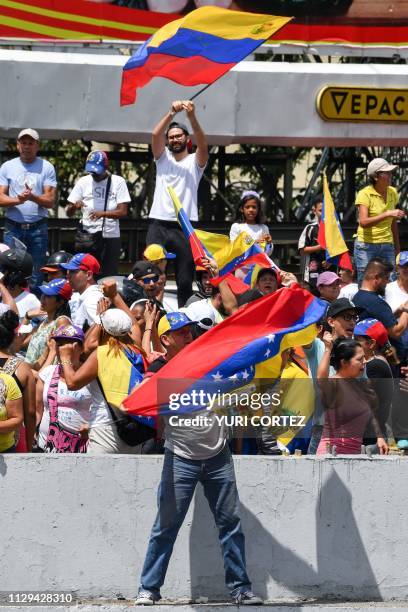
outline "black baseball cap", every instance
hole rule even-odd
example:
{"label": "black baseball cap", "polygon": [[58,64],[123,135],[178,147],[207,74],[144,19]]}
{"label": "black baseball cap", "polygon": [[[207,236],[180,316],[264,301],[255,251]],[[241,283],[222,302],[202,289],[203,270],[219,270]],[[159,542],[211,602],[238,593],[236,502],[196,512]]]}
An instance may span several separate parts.
{"label": "black baseball cap", "polygon": [[143,277],[151,274],[160,276],[161,272],[159,268],[155,265],[148,261],[137,261],[134,266],[132,272],[133,278],[137,280]]}
{"label": "black baseball cap", "polygon": [[343,312],[347,310],[356,310],[357,314],[362,313],[363,309],[354,305],[352,301],[346,298],[338,298],[338,299],[329,304],[326,314],[326,318],[334,317]]}
{"label": "black baseball cap", "polygon": [[173,121],[175,122],[171,122],[166,131],[166,138],[167,136],[169,131],[174,128],[178,128],[182,130],[183,130],[186,135],[189,135],[189,131],[187,126],[183,123]]}

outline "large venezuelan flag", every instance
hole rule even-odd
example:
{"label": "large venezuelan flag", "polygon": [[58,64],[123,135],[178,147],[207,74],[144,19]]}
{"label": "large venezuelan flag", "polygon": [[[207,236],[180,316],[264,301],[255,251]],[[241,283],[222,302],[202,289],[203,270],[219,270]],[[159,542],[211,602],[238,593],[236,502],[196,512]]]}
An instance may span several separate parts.
{"label": "large venezuelan flag", "polygon": [[246,385],[256,376],[257,365],[278,355],[287,348],[310,343],[317,334],[316,322],[322,317],[326,309],[326,304],[297,285],[289,288],[283,288],[248,305],[210,330],[186,347],[151,378],[133,392],[122,404],[122,408],[131,414],[147,416],[157,416],[157,414],[176,414],[169,406],[169,399],[172,393],[188,393],[191,401],[186,398],[183,406],[178,409],[178,413],[200,410],[208,406],[193,402],[193,390],[198,394],[202,391],[222,394]]}
{"label": "large venezuelan flag", "polygon": [[329,189],[326,175],[324,173],[323,178],[323,204],[321,222],[320,220],[318,235],[318,242],[322,248],[326,250],[326,261],[343,268],[353,269],[347,246],[345,242],[340,224]]}
{"label": "large venezuelan flag", "polygon": [[136,99],[136,89],[144,86],[155,76],[165,77],[187,87],[202,84],[210,84],[219,78],[263,43],[288,22],[291,18],[234,11],[210,6],[206,6],[195,10],[185,16],[162,27],[145,43],[141,46],[125,65],[123,69],[120,104],[125,105],[134,103]]}

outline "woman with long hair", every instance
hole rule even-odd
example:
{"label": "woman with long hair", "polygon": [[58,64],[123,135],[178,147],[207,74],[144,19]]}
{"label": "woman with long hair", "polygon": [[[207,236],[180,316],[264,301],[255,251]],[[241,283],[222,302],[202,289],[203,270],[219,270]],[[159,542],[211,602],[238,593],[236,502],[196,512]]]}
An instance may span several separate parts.
{"label": "woman with long hair", "polygon": [[41,307],[44,312],[46,317],[32,334],[29,341],[25,361],[35,370],[39,370],[44,364],[48,355],[48,351],[47,342],[53,332],[57,327],[71,323],[69,301],[72,295],[72,290],[70,285],[66,279],[57,279],[40,286],[41,294]]}
{"label": "woman with long hair", "polygon": [[74,344],[66,344],[60,348],[60,360],[68,388],[72,390],[79,389],[85,385],[97,380],[102,391],[110,418],[109,422],[91,424],[89,436],[89,453],[95,454],[116,453],[140,453],[140,443],[150,437],[154,437],[155,433],[153,420],[140,420],[134,428],[133,436],[122,432],[127,425],[126,416],[118,410],[123,401],[142,380],[147,367],[146,354],[130,335],[133,323],[129,315],[119,308],[111,308],[100,314],[103,334],[98,347],[92,352],[80,368],[75,371],[72,362],[72,355],[75,348]]}
{"label": "woman with long hair", "polygon": [[24,425],[20,429],[20,438],[16,433],[16,444],[19,438],[18,450],[25,452],[30,452],[33,446],[35,433],[35,382],[31,368],[14,354],[14,344],[19,324],[19,317],[14,311],[9,310],[0,315],[0,371],[12,376],[22,395],[23,405],[23,417]]}
{"label": "woman with long hair", "polygon": [[[328,448],[336,447],[337,454],[360,454],[365,431],[370,424],[373,428],[377,441],[377,445],[381,454],[388,454],[388,447],[380,428],[376,417],[377,405],[377,398],[368,380],[363,378],[365,366],[364,352],[360,343],[350,338],[338,338],[333,343],[331,334],[327,332],[323,335],[325,351],[318,370],[318,379],[324,411],[324,425],[321,439],[316,454],[325,454]],[[335,371],[334,376],[328,379],[320,377],[320,372],[327,372],[329,361]]]}

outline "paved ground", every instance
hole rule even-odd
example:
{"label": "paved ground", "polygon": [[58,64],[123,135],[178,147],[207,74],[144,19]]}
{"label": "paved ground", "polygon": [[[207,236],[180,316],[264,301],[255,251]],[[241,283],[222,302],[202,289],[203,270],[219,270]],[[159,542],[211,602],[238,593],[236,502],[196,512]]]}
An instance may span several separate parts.
{"label": "paved ground", "polygon": [[[129,612],[129,610],[145,610],[152,609],[156,612],[217,612],[238,610],[238,606],[233,605],[226,602],[215,603],[187,603],[183,600],[163,603],[153,607],[135,606],[133,601],[103,600],[83,601],[71,606],[7,606],[0,603],[0,611],[7,610],[14,612],[50,612],[50,610],[74,612]],[[370,609],[375,609],[375,612],[399,612],[403,610],[408,610],[408,601],[376,602],[292,602],[267,602],[262,606],[252,606],[248,609],[254,612],[315,612],[319,611],[336,612],[366,612]]]}

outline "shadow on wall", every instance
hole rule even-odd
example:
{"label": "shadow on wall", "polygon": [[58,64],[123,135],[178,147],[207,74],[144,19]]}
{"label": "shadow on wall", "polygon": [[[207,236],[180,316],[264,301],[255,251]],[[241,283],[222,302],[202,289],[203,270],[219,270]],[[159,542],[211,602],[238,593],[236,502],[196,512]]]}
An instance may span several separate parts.
{"label": "shadow on wall", "polygon": [[[363,600],[382,600],[353,512],[351,494],[333,470],[320,489],[315,512],[316,549],[310,546],[311,561],[297,555],[294,548],[286,547],[268,532],[257,517],[241,504],[241,518],[246,541],[247,568],[255,594],[265,599],[274,599],[274,582],[287,589],[287,597]],[[226,593],[223,565],[216,527],[201,487],[197,487],[190,536],[190,563],[191,595],[193,600],[202,597],[208,597],[212,600],[225,599]],[[307,520],[291,520],[286,523],[286,530],[296,529],[296,539],[300,543],[311,539],[311,532]],[[297,515],[301,514],[302,504],[297,507]],[[285,526],[281,531],[282,540],[285,536]],[[265,514],[260,507],[260,515]],[[304,543],[299,547],[305,549]]]}

